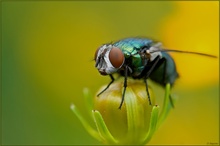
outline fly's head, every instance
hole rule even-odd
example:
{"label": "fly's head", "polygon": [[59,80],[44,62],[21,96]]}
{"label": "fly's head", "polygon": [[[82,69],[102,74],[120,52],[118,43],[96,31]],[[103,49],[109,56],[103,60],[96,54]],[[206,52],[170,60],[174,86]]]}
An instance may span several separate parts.
{"label": "fly's head", "polygon": [[101,75],[105,75],[112,74],[116,72],[123,66],[125,59],[123,52],[118,48],[113,46],[114,45],[109,44],[105,44],[96,50],[95,54],[95,58],[94,59],[96,62],[95,67],[97,68]]}

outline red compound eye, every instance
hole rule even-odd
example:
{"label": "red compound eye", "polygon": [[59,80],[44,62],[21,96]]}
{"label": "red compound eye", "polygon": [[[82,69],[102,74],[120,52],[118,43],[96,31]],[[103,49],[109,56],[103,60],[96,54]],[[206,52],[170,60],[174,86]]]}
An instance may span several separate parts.
{"label": "red compound eye", "polygon": [[112,48],[109,54],[109,59],[112,65],[116,68],[118,68],[122,66],[124,62],[124,55],[122,51],[118,48],[114,47],[115,48]]}

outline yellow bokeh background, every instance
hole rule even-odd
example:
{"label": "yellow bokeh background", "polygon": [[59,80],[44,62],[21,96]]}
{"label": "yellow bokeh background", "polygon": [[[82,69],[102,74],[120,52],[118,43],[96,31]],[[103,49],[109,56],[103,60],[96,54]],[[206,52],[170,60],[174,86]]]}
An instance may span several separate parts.
{"label": "yellow bokeh background", "polygon": [[[219,54],[219,4],[216,0],[211,2],[157,1],[81,1],[29,1],[5,1],[0,4],[2,8],[2,144],[9,145],[48,145],[101,144],[88,134],[76,117],[70,111],[70,104],[74,103],[80,110],[85,118],[89,120],[90,124],[94,124],[87,112],[82,92],[83,88],[88,87],[94,96],[100,86],[109,82],[110,78],[101,76],[95,68],[93,59],[95,51],[100,45],[128,37],[145,36],[162,42],[164,46],[171,49],[192,51],[211,54],[218,56],[216,59],[206,57],[180,53],[170,53],[175,60],[180,77],[177,81],[172,91],[178,98],[175,109],[171,111],[170,115],[163,125],[155,134],[149,144],[196,144],[219,143]],[[151,83],[159,104],[162,105],[164,90],[155,84]]]}
{"label": "yellow bokeh background", "polygon": [[[199,52],[214,55],[219,57],[219,12],[218,14],[219,8],[218,2],[187,2],[181,1],[176,3],[176,7],[177,11],[166,19],[166,22],[162,29],[163,33],[162,34],[164,43],[171,48],[182,50],[189,51]],[[209,84],[218,80],[219,80],[219,59],[208,58],[195,55],[191,55],[173,54],[174,58],[177,62],[182,82],[186,83],[192,86],[197,85],[201,85],[201,82],[205,84]]]}

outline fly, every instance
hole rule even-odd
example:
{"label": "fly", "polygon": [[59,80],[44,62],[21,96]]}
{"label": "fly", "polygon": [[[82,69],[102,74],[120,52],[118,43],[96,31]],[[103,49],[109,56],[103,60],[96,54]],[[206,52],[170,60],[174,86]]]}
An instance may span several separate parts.
{"label": "fly", "polygon": [[[105,89],[100,92],[97,96],[98,96],[108,89],[109,87],[115,80],[112,74],[117,73],[120,75],[124,76],[124,89],[122,95],[122,99],[118,109],[122,107],[126,90],[127,84],[127,78],[131,77],[135,79],[143,79],[146,86],[146,91],[148,96],[149,104],[151,105],[150,95],[148,89],[147,79],[149,78],[153,81],[164,87],[168,82],[172,87],[175,81],[179,76],[177,72],[175,63],[173,59],[167,52],[177,52],[194,54],[201,55],[214,58],[218,58],[216,56],[207,54],[194,52],[166,49],[162,48],[162,44],[159,42],[154,42],[153,40],[145,38],[126,38],[114,43],[109,44],[105,44],[96,50],[94,59],[96,62],[95,67],[97,68],[101,75],[109,75],[112,81],[107,85]],[[169,96],[172,107],[173,105],[172,98]]]}

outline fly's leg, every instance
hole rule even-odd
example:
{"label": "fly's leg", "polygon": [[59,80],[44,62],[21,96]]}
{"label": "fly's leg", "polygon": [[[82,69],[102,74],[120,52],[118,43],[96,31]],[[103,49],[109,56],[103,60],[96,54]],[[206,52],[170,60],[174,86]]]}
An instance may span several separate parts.
{"label": "fly's leg", "polygon": [[144,80],[144,81],[146,85],[146,89],[149,102],[149,105],[152,105],[149,92],[148,87],[147,80],[146,76]]}
{"label": "fly's leg", "polygon": [[156,66],[160,59],[160,56],[157,56],[155,59],[155,61],[149,70],[144,78],[144,81],[146,85],[146,91],[148,96],[149,104],[152,105],[151,103],[150,94],[149,94],[147,80],[153,70]]}
{"label": "fly's leg", "polygon": [[128,71],[128,67],[126,64],[125,69],[125,73],[124,77],[125,75],[124,82],[124,88],[122,96],[122,98],[119,108],[120,110],[122,106],[124,101],[125,91],[126,93],[127,81]]}
{"label": "fly's leg", "polygon": [[115,80],[113,76],[113,75],[110,74],[109,77],[110,75],[111,81],[104,90],[101,91],[97,96],[101,95],[104,91],[106,91],[109,87],[114,81]]}
{"label": "fly's leg", "polygon": [[145,77],[147,79],[149,77],[153,70],[156,66],[160,59],[160,56],[157,56],[155,59],[155,61],[151,67],[150,68]]}
{"label": "fly's leg", "polygon": [[163,63],[164,63],[163,74],[163,80],[165,86],[166,84],[165,79],[167,75],[166,76],[166,71],[167,63],[165,59],[162,59]]}
{"label": "fly's leg", "polygon": [[172,108],[174,108],[174,105],[173,100],[170,94],[169,97],[169,98]]}

